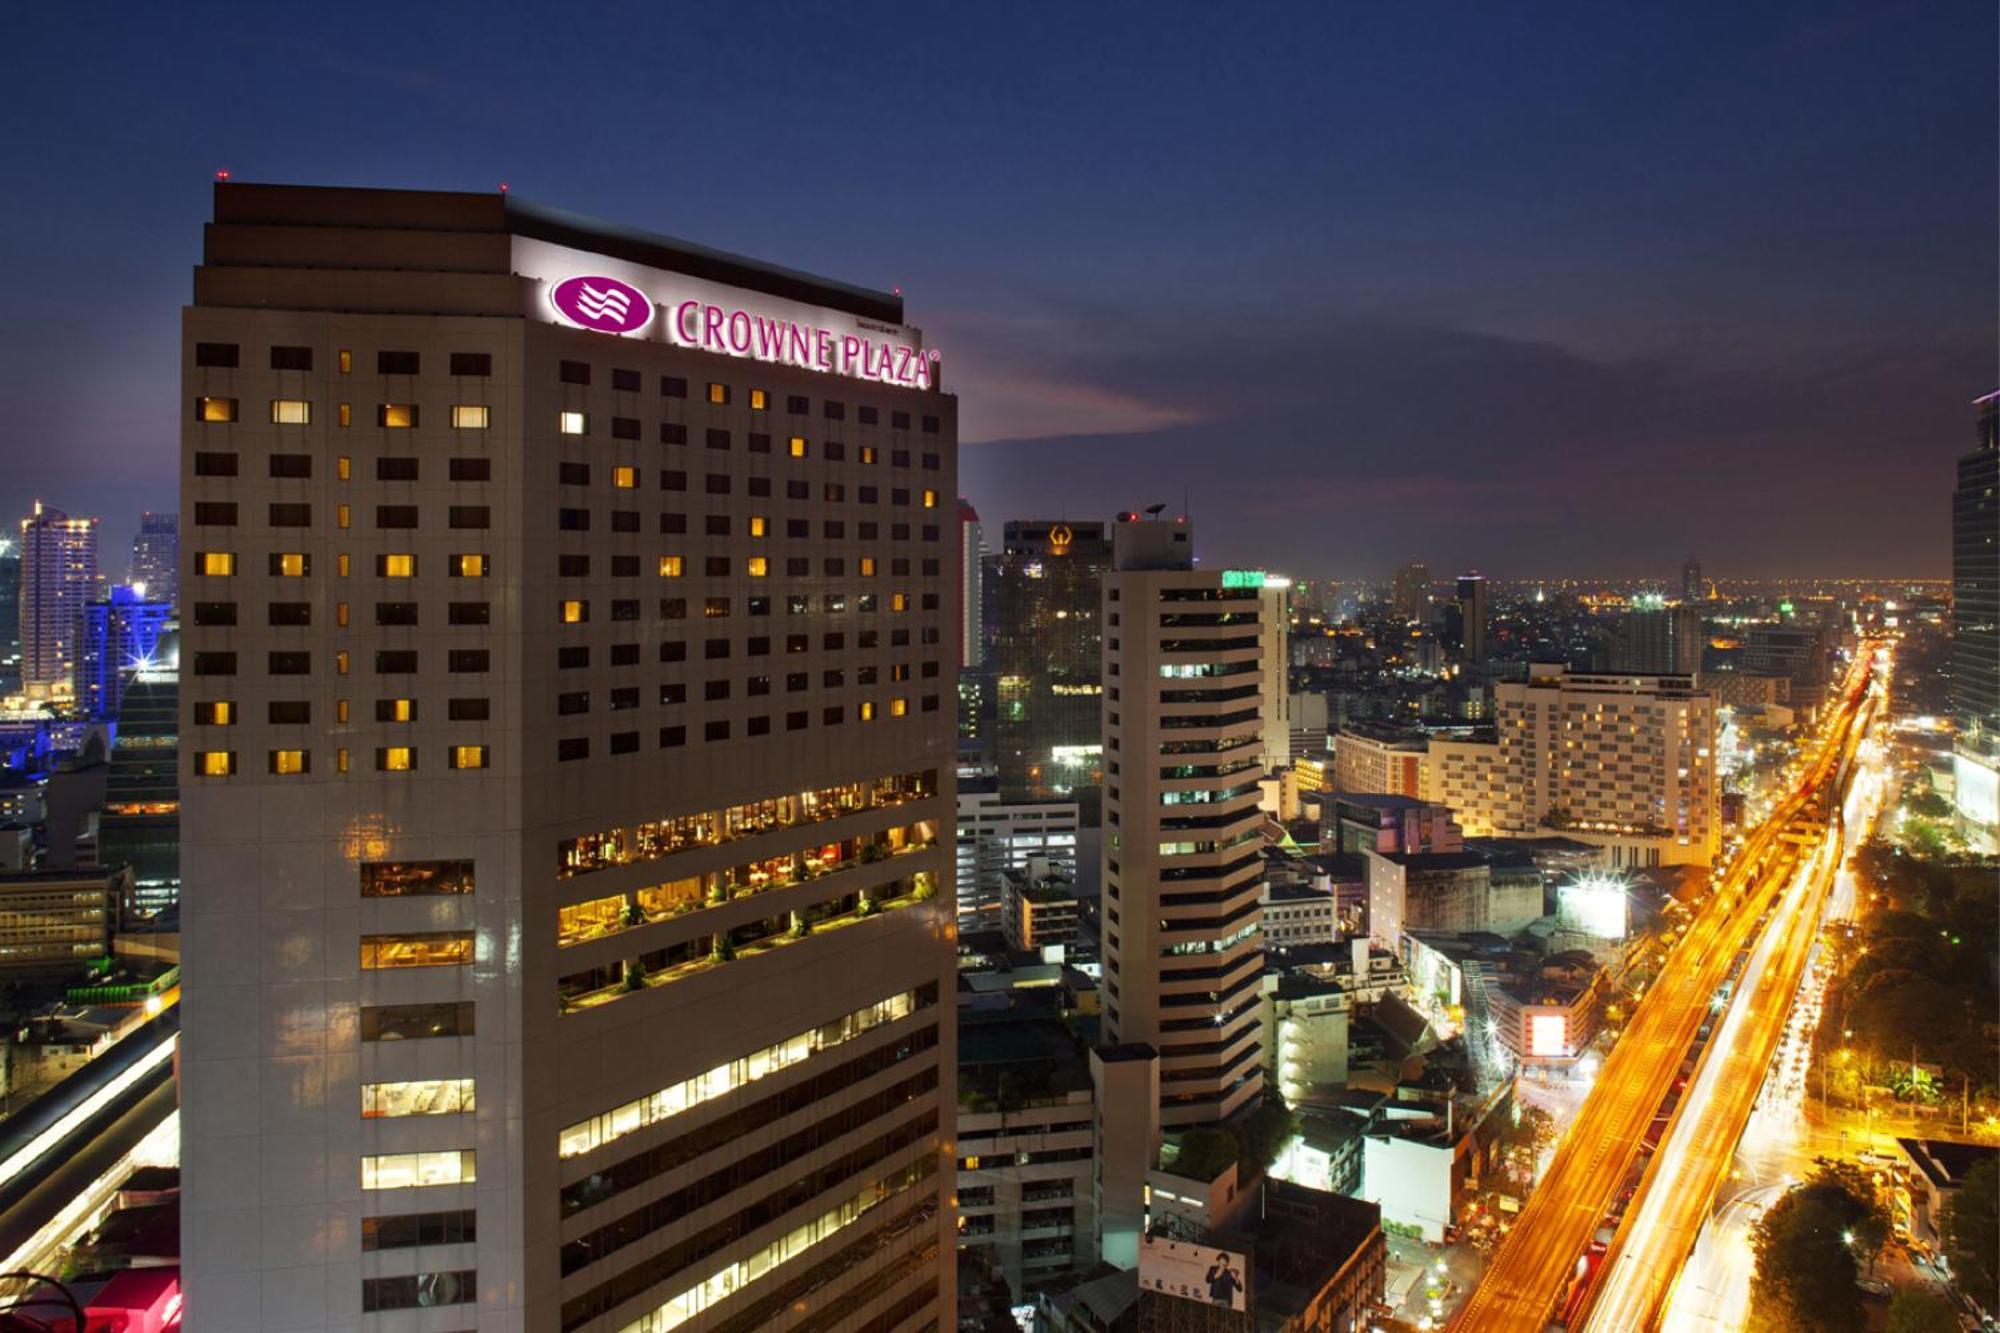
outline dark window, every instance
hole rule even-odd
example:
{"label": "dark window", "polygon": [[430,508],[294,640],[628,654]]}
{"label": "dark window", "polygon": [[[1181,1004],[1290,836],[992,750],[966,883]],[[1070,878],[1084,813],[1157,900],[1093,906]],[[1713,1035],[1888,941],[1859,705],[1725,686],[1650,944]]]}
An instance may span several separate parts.
{"label": "dark window", "polygon": [[447,653],[448,671],[453,673],[476,674],[488,671],[490,659],[489,649],[452,649]]}
{"label": "dark window", "polygon": [[234,343],[196,342],[195,347],[195,363],[198,367],[235,368],[239,365],[239,345]]}
{"label": "dark window", "polygon": [[767,433],[750,433],[747,438],[747,447],[749,452],[767,454],[771,452],[772,444],[772,437]]}
{"label": "dark window", "polygon": [[835,705],[823,708],[822,721],[823,725],[839,725],[843,719],[843,706]]}
{"label": "dark window", "polygon": [[198,676],[232,676],[236,674],[236,654],[232,652],[219,652],[210,651],[194,653],[194,674]]}
{"label": "dark window", "polygon": [[559,529],[566,531],[588,531],[590,527],[590,511],[586,509],[564,508],[559,510]]}
{"label": "dark window", "polygon": [[865,485],[858,488],[859,502],[865,504],[874,504],[879,502],[879,488],[871,485]]}
{"label": "dark window", "polygon": [[858,410],[858,419],[861,424],[870,425],[878,424],[879,418],[879,409],[872,406],[860,406]]}
{"label": "dark window", "polygon": [[746,641],[746,655],[757,656],[769,655],[771,648],[771,638],[767,636],[753,636]]}
{"label": "dark window", "polygon": [[620,643],[611,646],[611,665],[615,667],[637,665],[640,659],[639,645],[635,643]]}
{"label": "dark window", "polygon": [[452,376],[487,377],[491,376],[492,360],[490,353],[451,353],[449,359],[449,369]]}
{"label": "dark window", "polygon": [[310,478],[312,474],[312,456],[304,454],[273,454],[269,460],[269,472],[271,477],[294,479]]}
{"label": "dark window", "polygon": [[558,577],[588,577],[590,569],[590,557],[585,554],[561,554],[558,558]]}
{"label": "dark window", "polygon": [[681,513],[663,512],[660,516],[660,533],[665,534],[684,534],[687,530],[686,515]]}
{"label": "dark window", "polygon": [[569,360],[562,360],[559,364],[559,378],[562,383],[581,385],[589,385],[591,381],[591,368],[588,363]]}
{"label": "dark window", "polygon": [[686,741],[686,727],[677,725],[659,728],[659,745],[663,748],[674,748],[684,746]]}
{"label": "dark window", "polygon": [[[476,1242],[476,1211],[472,1209],[439,1212],[372,1217],[362,1219],[362,1247],[365,1252],[430,1245]],[[364,1009],[364,1027],[367,1013],[384,1011]]]}
{"label": "dark window", "polygon": [[709,449],[726,450],[731,449],[731,433],[725,429],[712,428],[706,431],[706,444]]}
{"label": "dark window", "polygon": [[706,681],[704,688],[704,699],[710,702],[729,700],[731,693],[731,684],[728,679]]}
{"label": "dark window", "polygon": [[787,398],[787,412],[794,415],[804,415],[809,413],[809,401],[807,397],[802,395],[792,395]]}
{"label": "dark window", "polygon": [[484,529],[490,527],[490,506],[459,506],[455,505],[448,508],[448,527],[455,529]]}
{"label": "dark window", "polygon": [[624,754],[637,752],[639,748],[639,734],[636,730],[627,732],[615,733],[609,738],[609,747],[612,754]]}
{"label": "dark window", "polygon": [[661,474],[661,490],[671,492],[683,492],[687,490],[687,475],[684,471],[668,470],[663,470]]}
{"label": "dark window", "polygon": [[488,720],[490,714],[490,700],[481,696],[476,698],[464,697],[448,699],[447,714],[449,720],[456,721]]}
{"label": "dark window", "polygon": [[412,351],[383,351],[378,353],[378,374],[417,375],[420,371],[420,355]]}
{"label": "dark window", "polygon": [[808,482],[801,480],[788,480],[786,486],[786,498],[794,500],[810,500],[810,486]]}
{"label": "dark window", "polygon": [[824,448],[824,457],[830,461],[845,461],[845,447],[843,442],[835,441],[826,441]]}
{"label": "dark window", "polygon": [[472,1036],[476,1032],[474,1003],[470,1002],[446,1002],[444,1003],[377,1006],[362,1006],[360,1013],[360,1033],[362,1041],[379,1041]]}
{"label": "dark window", "polygon": [[730,724],[726,719],[707,722],[704,727],[704,740],[711,742],[728,740],[730,736]]}
{"label": "dark window", "polygon": [[786,729],[790,731],[803,730],[808,726],[808,715],[806,711],[800,710],[786,713]]}
{"label": "dark window", "polygon": [[237,610],[235,602],[197,602],[194,606],[194,623],[198,626],[232,626],[237,624]]}
{"label": "dark window", "polygon": [[835,540],[844,539],[845,535],[845,526],[844,521],[836,520],[827,520],[822,525],[824,538]]}
{"label": "dark window", "polygon": [[729,658],[731,640],[724,638],[710,638],[705,641],[704,652],[704,658],[711,660]]}
{"label": "dark window", "polygon": [[295,503],[273,503],[268,506],[268,521],[272,527],[310,527],[312,520],[312,506],[308,503]]}
{"label": "dark window", "polygon": [[674,620],[685,619],[687,615],[687,599],[683,597],[663,598],[660,603],[660,618]]}
{"label": "dark window", "polygon": [[490,624],[490,602],[451,602],[448,608],[448,622],[453,625],[470,626],[481,626]]}
{"label": "dark window", "polygon": [[639,617],[639,601],[635,599],[613,599],[611,603],[611,620],[616,621],[636,621]]}
{"label": "dark window", "polygon": [[687,398],[687,381],[682,377],[662,376],[660,383],[662,396],[673,398]]}
{"label": "dark window", "polygon": [[708,473],[705,478],[705,492],[712,495],[726,495],[731,493],[731,485],[732,479],[729,474]]}
{"label": "dark window", "polygon": [[727,577],[730,572],[731,559],[726,556],[710,556],[705,559],[705,575],[709,577]]}
{"label": "dark window", "polygon": [[381,457],[376,460],[376,476],[379,481],[417,481],[419,477],[419,460],[414,457]]}
{"label": "dark window", "polygon": [[589,463],[570,461],[560,461],[558,469],[558,483],[564,485],[588,485],[590,480],[590,467]]}
{"label": "dark window", "polygon": [[806,557],[788,557],[786,563],[787,577],[804,577],[809,575],[810,569],[810,560]]}
{"label": "dark window", "polygon": [[270,349],[270,367],[274,370],[285,370],[308,371],[312,369],[313,361],[313,353],[310,347],[273,345]]}
{"label": "dark window", "polygon": [[557,760],[561,762],[587,759],[589,755],[589,739],[585,737],[559,738],[557,750]]}
{"label": "dark window", "polygon": [[477,1270],[468,1269],[443,1272],[428,1272],[399,1277],[363,1278],[363,1312],[440,1307],[471,1303],[477,1300]]}
{"label": "dark window", "polygon": [[640,392],[642,383],[642,377],[640,371],[629,369],[615,369],[611,370],[611,382],[613,390],[627,392]]}
{"label": "dark window", "polygon": [[641,421],[635,418],[612,417],[610,433],[613,439],[636,441],[641,438]]}
{"label": "dark window", "polygon": [[194,472],[196,476],[208,476],[231,477],[238,475],[238,455],[230,452],[197,452],[194,457]]}
{"label": "dark window", "polygon": [[641,513],[635,510],[613,510],[611,515],[612,522],[611,527],[614,532],[636,533],[641,530]]}
{"label": "dark window", "polygon": [[759,736],[770,734],[770,719],[768,715],[761,715],[748,718],[746,726],[746,735]]}
{"label": "dark window", "polygon": [[893,429],[905,430],[909,429],[911,418],[909,413],[904,411],[893,411],[891,422]]}
{"label": "dark window", "polygon": [[684,423],[662,422],[660,428],[660,440],[662,444],[673,445],[684,445],[687,441],[687,431]]}
{"label": "dark window", "polygon": [[311,625],[311,602],[274,602],[269,604],[267,609],[268,623],[273,626],[282,626],[293,627]]}
{"label": "dark window", "polygon": [[611,573],[613,577],[637,577],[640,573],[640,558],[635,555],[612,555],[611,560]]}
{"label": "dark window", "polygon": [[588,645],[561,646],[558,651],[558,669],[580,669],[589,667],[590,657]]}
{"label": "dark window", "polygon": [[491,460],[483,457],[454,457],[449,460],[449,479],[454,482],[485,482],[491,479]]}
{"label": "dark window", "polygon": [[844,404],[838,401],[828,400],[823,403],[823,414],[825,419],[832,420],[843,420],[845,415]]}
{"label": "dark window", "polygon": [[662,705],[678,705],[686,702],[686,685],[682,683],[670,683],[659,686],[658,702]]}
{"label": "dark window", "polygon": [[418,668],[418,653],[413,650],[378,650],[375,654],[375,670],[377,674],[414,674]]}
{"label": "dark window", "polygon": [[769,497],[772,493],[770,477],[751,477],[746,479],[746,486],[747,494],[753,497]]}
{"label": "dark window", "polygon": [[590,696],[588,691],[574,691],[559,694],[557,700],[557,713],[562,716],[570,716],[588,713],[590,709]]}
{"label": "dark window", "polygon": [[663,663],[683,662],[686,658],[686,644],[681,641],[664,641],[660,644],[659,653],[659,660]]}
{"label": "dark window", "polygon": [[267,673],[273,675],[300,675],[309,674],[311,669],[311,653],[303,651],[274,651],[267,654]]}
{"label": "dark window", "polygon": [[746,694],[750,696],[764,696],[771,694],[771,684],[772,678],[768,675],[754,675],[747,678],[746,683]]}
{"label": "dark window", "polygon": [[705,515],[705,534],[712,536],[728,536],[731,530],[731,520],[729,515]]}
{"label": "dark window", "polygon": [[925,524],[921,530],[922,541],[935,542],[940,539],[940,530],[937,524]]}
{"label": "dark window", "polygon": [[403,506],[378,505],[376,509],[376,525],[378,529],[415,529],[418,525],[418,507],[413,505]]}
{"label": "dark window", "polygon": [[305,725],[310,723],[311,706],[309,701],[297,700],[273,700],[267,704],[267,718],[269,723],[275,725]]}
{"label": "dark window", "polygon": [[940,420],[937,416],[927,415],[922,418],[921,428],[924,433],[940,433]]}
{"label": "dark window", "polygon": [[921,560],[921,567],[923,575],[934,578],[940,574],[941,561],[935,556]]}
{"label": "dark window", "polygon": [[935,471],[940,469],[941,465],[940,455],[936,453],[925,453],[920,456],[922,469]]}

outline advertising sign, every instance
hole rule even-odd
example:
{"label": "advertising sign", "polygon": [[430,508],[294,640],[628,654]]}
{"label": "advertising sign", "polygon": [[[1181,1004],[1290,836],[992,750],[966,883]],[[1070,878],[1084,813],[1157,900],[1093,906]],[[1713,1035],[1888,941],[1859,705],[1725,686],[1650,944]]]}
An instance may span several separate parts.
{"label": "advertising sign", "polygon": [[1142,1238],[1138,1270],[1140,1288],[1238,1312],[1247,1311],[1248,1257],[1237,1252],[1149,1235]]}

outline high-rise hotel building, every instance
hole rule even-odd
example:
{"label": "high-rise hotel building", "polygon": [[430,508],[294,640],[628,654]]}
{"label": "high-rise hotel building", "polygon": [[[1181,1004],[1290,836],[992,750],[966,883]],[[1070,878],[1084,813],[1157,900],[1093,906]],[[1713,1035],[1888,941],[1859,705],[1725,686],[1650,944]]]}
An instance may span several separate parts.
{"label": "high-rise hotel building", "polygon": [[1263,748],[1262,579],[1237,572],[1195,569],[1186,521],[1144,521],[1128,515],[1113,527],[1113,569],[1102,579],[1104,784],[1102,1013],[1107,1043],[1152,1046],[1159,1055],[1160,1124],[1170,1127],[1219,1121],[1254,1103],[1262,1088],[1259,1006],[1262,975],[1262,815],[1258,807]]}
{"label": "high-rise hotel building", "polygon": [[202,1330],[794,1330],[951,1328],[953,640],[957,627],[955,404],[897,298],[489,195],[220,185],[183,327],[181,818],[184,891],[183,1226],[187,1318]]}

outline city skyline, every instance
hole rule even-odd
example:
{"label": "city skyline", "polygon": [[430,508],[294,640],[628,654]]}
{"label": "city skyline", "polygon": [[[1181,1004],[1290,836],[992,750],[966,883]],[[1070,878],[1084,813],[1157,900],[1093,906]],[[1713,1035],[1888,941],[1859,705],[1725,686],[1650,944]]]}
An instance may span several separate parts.
{"label": "city skyline", "polygon": [[[1385,572],[1413,554],[1448,573],[1670,572],[1693,549],[1716,576],[1943,576],[1949,560],[1936,520],[1973,399],[1993,386],[1992,336],[1975,293],[1993,285],[1985,177],[1963,165],[1992,160],[1992,16],[1940,6],[1818,11],[1684,6],[1668,14],[1469,14],[1421,36],[1405,21],[1344,16],[1238,35],[1218,62],[1214,16],[1071,32],[1032,12],[1002,20],[954,13],[926,31],[789,14],[787,38],[825,55],[775,95],[748,18],[696,13],[675,24],[621,24],[616,38],[691,53],[672,79],[576,98],[545,73],[588,57],[598,31],[459,32],[443,17],[419,18],[401,55],[382,52],[363,16],[317,32],[250,14],[216,34],[155,15],[85,35],[70,16],[30,16],[9,74],[64,133],[16,138],[4,151],[17,179],[74,182],[9,222],[19,314],[0,391],[17,460],[0,502],[20,514],[37,496],[124,534],[173,495],[169,313],[188,299],[187,264],[168,238],[198,224],[216,169],[239,179],[497,189],[904,290],[926,303],[949,389],[967,401],[964,490],[989,521],[1062,513],[1086,519],[1189,493],[1212,558],[1320,573]],[[880,134],[895,125],[923,169],[883,173]],[[197,43],[231,78],[182,81]],[[513,83],[533,115],[496,114],[492,88]],[[1216,475],[1217,450],[1246,450],[1256,466]]]}

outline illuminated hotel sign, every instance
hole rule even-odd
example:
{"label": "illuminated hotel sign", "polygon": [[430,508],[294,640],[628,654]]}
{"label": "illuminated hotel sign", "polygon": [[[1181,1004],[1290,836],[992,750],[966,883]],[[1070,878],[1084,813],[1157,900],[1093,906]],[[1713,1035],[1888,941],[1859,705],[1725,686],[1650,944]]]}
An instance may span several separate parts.
{"label": "illuminated hotel sign", "polygon": [[1223,570],[1221,587],[1228,589],[1240,588],[1245,589],[1258,589],[1266,586],[1266,576],[1263,570]]}
{"label": "illuminated hotel sign", "polygon": [[[782,312],[765,313],[722,299],[682,298],[656,302],[664,309],[667,340],[685,347],[917,389],[930,389],[939,355],[904,340],[898,327],[857,320],[854,331],[842,331]],[[549,305],[561,322],[587,330],[628,337],[642,334],[653,321],[655,299],[641,288],[619,278],[598,274],[579,274],[558,279],[549,287]]]}

